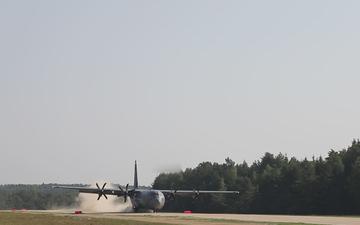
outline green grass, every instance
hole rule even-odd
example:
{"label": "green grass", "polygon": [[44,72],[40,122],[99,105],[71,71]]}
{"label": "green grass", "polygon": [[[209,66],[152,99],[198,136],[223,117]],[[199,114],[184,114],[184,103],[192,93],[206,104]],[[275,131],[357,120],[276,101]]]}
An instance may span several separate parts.
{"label": "green grass", "polygon": [[132,220],[114,219],[110,219],[92,218],[81,216],[57,216],[49,214],[36,214],[16,212],[0,212],[0,225],[168,225],[163,223],[157,223],[141,222]]}

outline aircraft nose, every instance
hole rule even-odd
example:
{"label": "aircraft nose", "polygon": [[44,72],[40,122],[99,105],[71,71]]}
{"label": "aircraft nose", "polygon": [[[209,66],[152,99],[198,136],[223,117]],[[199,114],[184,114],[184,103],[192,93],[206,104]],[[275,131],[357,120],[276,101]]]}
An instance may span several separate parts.
{"label": "aircraft nose", "polygon": [[162,193],[158,195],[156,199],[156,209],[160,209],[163,208],[163,207],[165,203],[165,198],[163,194]]}

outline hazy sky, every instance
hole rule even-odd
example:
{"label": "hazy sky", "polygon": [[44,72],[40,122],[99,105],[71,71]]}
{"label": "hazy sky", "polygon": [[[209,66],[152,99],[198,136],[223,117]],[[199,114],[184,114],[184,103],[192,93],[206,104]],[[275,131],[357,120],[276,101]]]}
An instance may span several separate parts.
{"label": "hazy sky", "polygon": [[160,171],[192,167],[203,161],[223,162],[227,156],[237,162],[247,161],[251,163],[262,156],[264,152],[281,153],[301,158],[324,155],[332,148],[338,150],[348,146],[354,138],[359,138],[360,28],[360,1],[167,1],[47,1],[0,1],[0,183],[40,183],[44,182],[83,183],[104,180],[126,184],[133,180],[133,160],[138,159],[140,184],[150,184]]}

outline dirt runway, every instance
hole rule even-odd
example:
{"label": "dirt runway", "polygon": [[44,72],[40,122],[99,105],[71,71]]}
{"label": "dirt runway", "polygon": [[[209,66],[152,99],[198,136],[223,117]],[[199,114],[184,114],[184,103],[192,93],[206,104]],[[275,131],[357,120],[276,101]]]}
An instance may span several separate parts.
{"label": "dirt runway", "polygon": [[242,214],[205,214],[195,213],[191,214],[175,213],[155,213],[151,214],[147,213],[103,213],[97,214],[83,214],[87,216],[106,218],[111,218],[128,219],[144,221],[151,222],[159,222],[175,224],[204,224],[204,222],[218,222],[215,224],[229,224],[229,222],[236,223],[236,221],[240,221],[247,222],[246,224],[251,224],[251,222],[277,222],[300,223],[317,224],[340,225],[360,225],[360,217],[349,217],[327,216],[301,216],[279,215],[264,215]]}
{"label": "dirt runway", "polygon": [[[281,215],[266,215],[244,214],[208,214],[194,213],[190,214],[176,213],[85,213],[80,216],[85,216],[99,218],[104,218],[121,219],[163,223],[174,224],[190,224],[194,225],[215,224],[236,224],[236,220],[241,224],[254,224],[257,222],[281,222],[296,223],[317,224],[340,225],[360,225],[360,217],[324,216],[303,216]],[[70,212],[58,211],[36,211],[39,212],[43,212],[55,214],[70,215]],[[247,222],[245,223],[240,223],[241,222]]]}

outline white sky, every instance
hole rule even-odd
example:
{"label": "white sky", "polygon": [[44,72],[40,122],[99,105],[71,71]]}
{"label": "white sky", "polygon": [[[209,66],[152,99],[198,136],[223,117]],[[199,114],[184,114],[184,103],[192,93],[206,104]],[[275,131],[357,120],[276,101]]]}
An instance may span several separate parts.
{"label": "white sky", "polygon": [[339,150],[349,145],[353,138],[359,138],[360,29],[360,3],[356,1],[169,1],[8,1],[0,0],[0,147],[0,183],[40,183],[44,182],[83,183],[106,180],[119,183],[133,182],[133,160],[138,159],[140,184],[151,184],[158,172],[170,169],[192,167],[203,161],[223,162],[227,156],[237,162],[247,161],[251,163],[262,156],[264,152],[281,153],[300,158],[324,155],[332,148]]}

